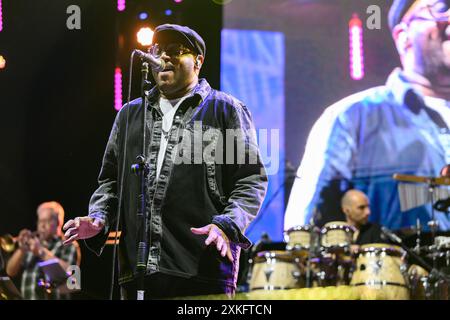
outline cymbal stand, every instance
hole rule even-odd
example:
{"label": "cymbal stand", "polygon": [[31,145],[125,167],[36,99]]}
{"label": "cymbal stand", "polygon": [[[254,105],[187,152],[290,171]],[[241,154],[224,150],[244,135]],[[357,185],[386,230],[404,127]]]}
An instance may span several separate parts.
{"label": "cymbal stand", "polygon": [[421,219],[417,218],[416,223],[416,247],[415,245],[414,251],[418,254],[420,254],[421,246],[421,225],[420,220]]}
{"label": "cymbal stand", "polygon": [[[434,244],[436,236],[436,232],[438,227],[438,220],[437,222],[435,218],[434,199],[434,191],[436,187],[436,182],[435,184],[434,178],[429,178],[427,184],[428,182],[428,188],[431,205],[431,219],[428,223],[431,232],[432,242]],[[436,269],[437,265],[437,257],[436,252],[433,252],[433,259],[432,257],[433,265],[433,269]],[[435,246],[433,245],[432,247],[434,251],[436,250]]]}

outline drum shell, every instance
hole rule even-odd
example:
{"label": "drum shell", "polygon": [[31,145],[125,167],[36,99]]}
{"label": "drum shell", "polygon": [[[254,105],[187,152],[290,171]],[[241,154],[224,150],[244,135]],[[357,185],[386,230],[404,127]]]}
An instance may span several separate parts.
{"label": "drum shell", "polygon": [[345,222],[341,221],[333,221],[324,225],[324,226],[321,230],[321,245],[326,251],[333,252],[345,250],[349,250],[350,246],[353,241],[353,235],[355,230],[352,226]]}
{"label": "drum shell", "polygon": [[309,251],[312,245],[318,244],[319,234],[318,230],[316,230],[313,226],[307,225],[297,226],[292,228],[287,231],[288,241],[287,248],[288,250],[305,251]]}
{"label": "drum shell", "polygon": [[425,300],[426,298],[425,288],[427,284],[426,285],[426,280],[429,274],[425,269],[417,265],[412,264],[408,269],[408,276],[410,287],[410,298],[413,300]]}
{"label": "drum shell", "polygon": [[301,273],[298,263],[298,258],[293,257],[288,251],[266,251],[264,252],[259,252],[255,258],[253,264],[249,287],[250,291],[261,290],[283,290],[296,288],[300,288],[300,282],[297,280]]}
{"label": "drum shell", "polygon": [[320,286],[348,286],[350,283],[355,263],[355,259],[351,254],[347,253],[333,253],[322,251],[320,259],[320,275],[319,280]]}
{"label": "drum shell", "polygon": [[386,244],[370,244],[361,246],[356,261],[356,267],[352,277],[351,284],[357,288],[361,299],[376,300],[408,300],[410,296],[409,294],[408,283],[405,273],[406,268],[405,259],[406,255],[400,247]]}
{"label": "drum shell", "polygon": [[434,281],[429,273],[423,268],[417,265],[411,265],[408,271],[408,275],[411,291],[411,300],[449,300],[450,296],[450,291],[449,284],[444,280],[435,278]]}

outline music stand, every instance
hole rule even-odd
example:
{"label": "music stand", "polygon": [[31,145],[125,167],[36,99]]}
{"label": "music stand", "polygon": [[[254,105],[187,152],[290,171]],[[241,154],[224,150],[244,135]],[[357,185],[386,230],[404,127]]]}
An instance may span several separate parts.
{"label": "music stand", "polygon": [[9,277],[5,276],[6,277],[0,277],[0,300],[23,300],[23,298],[19,291]]}
{"label": "music stand", "polygon": [[59,289],[60,293],[64,293],[74,292],[67,288],[66,282],[69,276],[64,270],[59,263],[58,259],[54,258],[56,259],[52,259],[38,263],[38,265],[45,275],[46,277],[45,281],[50,287],[46,289]]}

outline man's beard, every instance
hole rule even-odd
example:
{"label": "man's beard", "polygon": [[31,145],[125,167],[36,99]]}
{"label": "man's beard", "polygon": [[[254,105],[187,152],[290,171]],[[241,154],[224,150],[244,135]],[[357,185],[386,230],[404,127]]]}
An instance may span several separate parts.
{"label": "man's beard", "polygon": [[448,79],[450,76],[450,57],[446,57],[442,45],[441,39],[437,40],[430,41],[426,47],[417,46],[415,49],[415,53],[417,60],[417,64],[422,67],[421,74],[425,77],[432,83],[436,83],[440,84],[443,78]]}

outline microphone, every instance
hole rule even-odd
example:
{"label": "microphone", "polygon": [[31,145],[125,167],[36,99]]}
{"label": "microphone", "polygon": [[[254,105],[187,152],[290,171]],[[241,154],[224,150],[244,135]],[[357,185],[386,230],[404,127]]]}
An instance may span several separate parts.
{"label": "microphone", "polygon": [[401,238],[385,227],[383,225],[381,228],[382,233],[390,240],[396,243],[401,244],[402,244],[402,242]]}
{"label": "microphone", "polygon": [[147,62],[154,71],[159,72],[165,69],[165,64],[164,60],[159,58],[159,59],[153,56],[153,55],[136,49],[134,51],[143,61]]}

